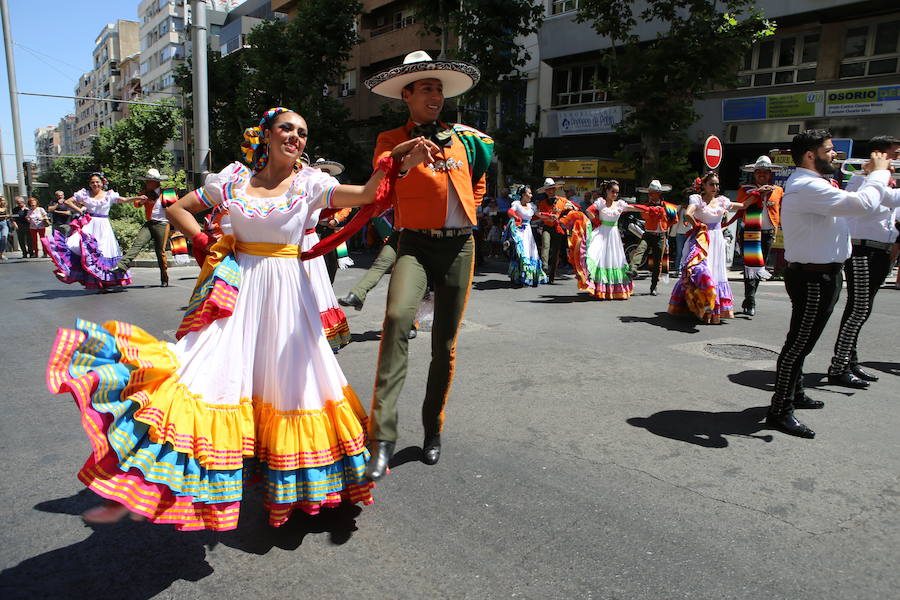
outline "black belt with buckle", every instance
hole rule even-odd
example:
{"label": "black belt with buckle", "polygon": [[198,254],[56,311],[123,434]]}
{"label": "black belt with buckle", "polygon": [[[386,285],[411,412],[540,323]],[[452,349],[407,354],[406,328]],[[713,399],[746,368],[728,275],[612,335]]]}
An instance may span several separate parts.
{"label": "black belt with buckle", "polygon": [[887,242],[880,242],[875,240],[859,239],[852,239],[851,241],[852,245],[860,247],[866,247],[881,250],[888,252],[891,250],[892,244]]}
{"label": "black belt with buckle", "polygon": [[816,272],[835,273],[841,270],[843,263],[805,263],[789,262],[786,268],[810,272]]}
{"label": "black belt with buckle", "polygon": [[447,238],[471,235],[473,229],[470,225],[469,227],[455,228],[422,229],[405,229],[427,237],[436,238]]}

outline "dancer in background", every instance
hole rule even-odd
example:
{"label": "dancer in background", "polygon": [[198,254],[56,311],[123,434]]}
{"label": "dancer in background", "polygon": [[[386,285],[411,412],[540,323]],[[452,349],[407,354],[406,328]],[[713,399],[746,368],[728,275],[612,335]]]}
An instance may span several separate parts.
{"label": "dancer in background", "polygon": [[51,237],[41,238],[56,268],[54,274],[65,283],[79,283],[87,288],[103,291],[131,284],[131,278],[128,272],[117,272],[113,269],[121,258],[122,254],[109,220],[110,207],[115,203],[145,201],[147,196],[122,197],[114,191],[106,189],[107,182],[101,172],[90,173],[87,187],[78,191],[65,203],[78,217],[70,221],[70,235],[64,238],[59,232],[53,232]]}
{"label": "dancer in background", "polygon": [[527,285],[535,287],[540,284],[549,282],[547,276],[543,269],[543,264],[539,256],[537,246],[532,233],[531,220],[535,212],[535,208],[531,201],[532,195],[530,187],[524,185],[509,196],[514,200],[507,212],[511,218],[503,233],[503,243],[507,250],[509,261],[508,274],[512,282],[518,286]]}
{"label": "dancer in background", "polygon": [[756,294],[760,280],[772,277],[765,267],[775,238],[775,233],[780,224],[780,205],[784,191],[781,187],[773,184],[774,174],[781,171],[781,167],[774,165],[768,156],[762,154],[754,164],[745,165],[741,170],[753,173],[754,185],[744,185],[739,188],[737,202],[744,204],[749,197],[751,201],[741,213],[744,221],[742,246],[744,270],[744,287],[745,295],[741,306],[745,315],[754,316],[756,312]]}
{"label": "dancer in background", "polygon": [[735,203],[719,193],[719,178],[714,170],[701,177],[701,193],[691,196],[685,217],[694,226],[685,243],[679,279],[674,287],[670,298],[668,312],[673,315],[685,315],[691,313],[705,323],[719,323],[724,318],[733,318],[733,295],[728,281],[726,258],[727,246],[722,233],[722,221],[729,210],[740,210],[755,200],[749,197],[744,203]]}
{"label": "dancer in background", "polygon": [[668,210],[663,204],[663,194],[672,190],[672,185],[663,184],[657,179],[653,179],[647,187],[637,187],[637,192],[648,194],[648,205],[639,205],[644,207],[641,211],[641,215],[645,222],[645,231],[637,248],[632,255],[629,266],[629,275],[633,280],[637,275],[637,268],[642,264],[645,256],[649,253],[647,260],[651,275],[650,295],[658,295],[657,288],[660,277],[663,271],[666,258],[667,233],[669,226]]}
{"label": "dancer in background", "polygon": [[[387,202],[396,172],[430,159],[431,143],[417,137],[389,149],[365,186],[341,185],[326,173],[297,164],[309,132],[304,118],[285,108],[266,110],[257,126],[244,131],[249,167],[236,162],[209,176],[204,186],[179,199],[167,212],[170,222],[192,239],[195,254],[208,253],[174,344],[156,339],[135,326],[113,320],[101,326],[79,319],[74,329],[60,330],[48,366],[48,384],[54,392],[70,391],[81,409],[84,426],[89,431],[94,450],[79,475],[82,482],[109,502],[82,515],[90,523],[111,523],[131,513],[184,530],[202,529],[227,530],[237,526],[245,481],[261,477],[270,525],[281,526],[296,508],[311,514],[344,501],[371,503],[370,484],[363,476],[367,459],[364,411],[343,374],[323,332],[314,293],[299,259],[303,233],[314,225],[320,209],[362,205]],[[221,205],[228,211],[231,232],[211,247],[193,214]]]}
{"label": "dancer in background", "polygon": [[629,268],[617,223],[620,215],[626,212],[638,211],[645,207],[630,205],[619,197],[619,183],[615,180],[603,181],[600,190],[600,197],[587,208],[590,220],[582,213],[573,211],[563,218],[564,225],[570,229],[569,246],[569,260],[574,265],[579,290],[586,291],[596,298],[602,300],[626,300],[633,294],[633,283],[629,274]]}
{"label": "dancer in background", "polygon": [[176,199],[174,190],[171,190],[172,199],[168,201],[163,195],[161,186],[162,176],[156,168],[149,168],[142,180],[144,181],[143,200],[135,201],[135,206],[144,207],[145,221],[140,228],[125,255],[116,265],[112,271],[125,275],[140,252],[148,245],[152,243],[155,252],[160,273],[161,287],[169,287],[167,255],[165,249],[169,234],[169,225],[165,210]]}

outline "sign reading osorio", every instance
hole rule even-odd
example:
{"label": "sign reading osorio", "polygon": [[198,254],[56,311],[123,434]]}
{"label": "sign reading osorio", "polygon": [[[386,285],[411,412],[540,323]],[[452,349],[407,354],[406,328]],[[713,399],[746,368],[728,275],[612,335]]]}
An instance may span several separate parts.
{"label": "sign reading osorio", "polygon": [[618,106],[572,111],[557,111],[559,136],[600,133],[612,133],[623,118],[623,106]]}

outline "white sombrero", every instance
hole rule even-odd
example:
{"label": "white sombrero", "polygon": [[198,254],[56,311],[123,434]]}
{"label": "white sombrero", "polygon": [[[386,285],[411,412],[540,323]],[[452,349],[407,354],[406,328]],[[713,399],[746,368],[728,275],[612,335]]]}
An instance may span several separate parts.
{"label": "white sombrero", "polygon": [[159,182],[164,181],[158,169],[153,168],[149,168],[144,176],[139,179],[146,181],[155,181]]}
{"label": "white sombrero", "polygon": [[303,152],[300,157],[299,159],[300,163],[306,166],[310,166],[311,160],[310,162],[310,158],[307,153]]}
{"label": "white sombrero", "polygon": [[779,171],[784,170],[782,166],[773,163],[768,155],[761,155],[755,163],[742,166],[742,171],[747,172],[752,172],[759,170]]}
{"label": "white sombrero", "polygon": [[564,186],[564,182],[560,181],[555,181],[551,178],[545,178],[543,185],[537,189],[537,193],[543,193],[547,189],[552,187],[557,188]]}
{"label": "white sombrero", "polygon": [[656,192],[667,192],[672,190],[672,186],[667,184],[663,184],[657,179],[653,179],[647,187],[637,187],[636,190],[641,193]]}
{"label": "white sombrero", "polygon": [[417,80],[432,78],[440,80],[443,85],[443,94],[445,98],[455,97],[467,91],[476,85],[480,78],[480,71],[474,66],[461,61],[445,60],[433,60],[426,52],[419,50],[406,55],[402,65],[378,73],[364,82],[365,86],[374,93],[388,98],[401,99],[401,92],[404,87]]}
{"label": "white sombrero", "polygon": [[341,174],[345,169],[344,165],[336,161],[326,160],[323,158],[318,158],[311,166],[329,174],[329,175],[336,176]]}

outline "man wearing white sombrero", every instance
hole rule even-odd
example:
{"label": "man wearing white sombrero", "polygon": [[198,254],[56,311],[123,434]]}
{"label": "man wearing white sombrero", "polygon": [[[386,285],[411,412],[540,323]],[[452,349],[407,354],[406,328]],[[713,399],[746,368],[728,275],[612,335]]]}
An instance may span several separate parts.
{"label": "man wearing white sombrero", "polygon": [[780,166],[773,164],[768,155],[761,155],[755,163],[743,166],[741,171],[753,173],[754,184],[740,186],[736,202],[743,203],[749,198],[754,198],[753,202],[740,212],[744,221],[742,247],[744,262],[744,282],[745,296],[742,305],[744,314],[751,316],[755,315],[756,309],[755,295],[761,279],[768,279],[770,275],[765,268],[780,222],[780,205],[784,192],[783,188],[772,183],[774,174],[782,170]]}
{"label": "man wearing white sombrero", "polygon": [[[340,225],[350,216],[352,208],[324,210],[321,214],[316,233],[323,238],[341,229]],[[346,243],[341,243],[338,247],[322,256],[327,269],[330,283],[333,283],[338,269],[351,267],[353,263],[349,256]],[[319,158],[309,166],[336,177],[343,173],[345,169],[344,165],[336,161]]]}
{"label": "man wearing white sombrero", "polygon": [[658,283],[663,267],[663,259],[666,253],[667,234],[669,223],[665,209],[661,204],[663,193],[671,191],[672,185],[663,184],[657,179],[653,179],[648,186],[635,188],[638,192],[648,194],[649,205],[642,208],[641,215],[645,222],[645,231],[637,248],[632,255],[629,268],[632,279],[636,276],[638,268],[649,251],[648,264],[651,274],[651,281],[650,294],[656,296]]}
{"label": "man wearing white sombrero", "polygon": [[438,147],[430,165],[421,164],[398,177],[394,191],[395,228],[402,229],[389,288],[373,396],[369,431],[371,458],[365,474],[373,482],[384,477],[397,439],[397,400],[406,377],[408,354],[408,336],[416,311],[430,281],[434,287],[434,313],[432,329],[432,354],[422,411],[424,432],[423,463],[435,464],[440,456],[444,410],[453,376],[457,334],[467,302],[473,273],[474,251],[472,229],[476,222],[476,208],[481,202],[485,189],[485,174],[493,152],[493,140],[477,130],[459,124],[449,125],[438,120],[446,98],[457,96],[472,88],[480,79],[478,68],[460,61],[434,60],[423,50],[406,55],[402,65],[381,72],[364,83],[375,94],[404,101],[410,114],[406,125],[380,134],[375,145],[374,164],[398,143],[422,135]]}
{"label": "man wearing white sombrero", "polygon": [[167,258],[165,249],[169,234],[169,224],[166,216],[165,207],[161,191],[162,176],[156,168],[150,168],[142,178],[145,186],[141,196],[134,202],[134,206],[142,206],[145,211],[145,222],[138,231],[127,251],[111,271],[121,273],[127,272],[138,255],[144,248],[152,242],[157,260],[162,287],[168,287]]}
{"label": "man wearing white sombrero", "polygon": [[558,190],[565,184],[560,181],[556,181],[551,178],[545,178],[543,185],[536,192],[545,194],[545,198],[538,203],[538,212],[534,215],[543,222],[543,227],[541,238],[541,259],[550,284],[554,283],[559,260],[560,252],[565,252],[566,231],[560,225],[559,220],[563,213],[573,210],[579,210],[577,206],[565,197],[557,195]]}

